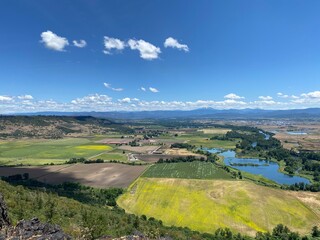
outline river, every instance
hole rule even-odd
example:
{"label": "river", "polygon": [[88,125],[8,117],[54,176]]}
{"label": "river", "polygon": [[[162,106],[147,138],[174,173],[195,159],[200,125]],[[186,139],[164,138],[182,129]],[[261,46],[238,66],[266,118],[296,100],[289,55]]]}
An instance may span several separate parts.
{"label": "river", "polygon": [[[301,182],[310,183],[308,179],[297,176],[288,175],[283,173],[279,172],[279,167],[278,163],[266,160],[255,158],[236,158],[236,151],[230,150],[219,149],[213,148],[215,149],[207,149],[207,151],[213,153],[217,153],[224,157],[224,161],[225,165],[230,166],[241,171],[248,172],[252,174],[261,175],[264,177],[274,181],[280,184],[284,184],[289,185]],[[241,164],[248,164],[252,166],[244,166]],[[243,166],[237,166],[236,164],[239,164]]]}

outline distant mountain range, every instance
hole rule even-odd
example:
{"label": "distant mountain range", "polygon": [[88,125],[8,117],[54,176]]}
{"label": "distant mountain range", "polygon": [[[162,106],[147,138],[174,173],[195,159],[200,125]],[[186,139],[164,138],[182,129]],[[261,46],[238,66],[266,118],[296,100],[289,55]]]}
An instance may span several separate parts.
{"label": "distant mountain range", "polygon": [[96,112],[46,112],[26,113],[14,114],[17,115],[24,115],[33,116],[37,115],[48,116],[90,116],[99,118],[120,119],[152,119],[187,118],[199,118],[222,119],[252,119],[275,118],[320,118],[320,108],[297,109],[285,110],[273,110],[251,109],[245,109],[237,110],[239,109],[220,110],[209,108],[205,108],[201,109],[191,110],[186,111],[180,110],[168,110],[160,111],[162,110],[152,111],[140,111],[132,112],[128,111]]}

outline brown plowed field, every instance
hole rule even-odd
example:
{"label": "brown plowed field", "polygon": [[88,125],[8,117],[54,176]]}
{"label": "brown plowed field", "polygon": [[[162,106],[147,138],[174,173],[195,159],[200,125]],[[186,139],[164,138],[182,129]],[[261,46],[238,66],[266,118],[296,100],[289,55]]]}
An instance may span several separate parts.
{"label": "brown plowed field", "polygon": [[0,167],[0,176],[8,176],[18,174],[29,173],[30,178],[36,179],[43,182],[53,184],[59,184],[65,182],[78,182],[84,185],[101,188],[118,187],[128,187],[148,166],[136,166],[113,163],[100,163],[98,164],[84,164],[62,165],[38,167]]}

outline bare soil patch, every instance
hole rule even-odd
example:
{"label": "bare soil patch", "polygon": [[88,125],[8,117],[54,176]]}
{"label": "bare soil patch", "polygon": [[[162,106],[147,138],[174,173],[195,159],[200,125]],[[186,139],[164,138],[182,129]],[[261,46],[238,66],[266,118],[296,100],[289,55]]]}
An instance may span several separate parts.
{"label": "bare soil patch", "polygon": [[121,146],[117,149],[119,149],[132,152],[143,153],[152,153],[152,152],[157,150],[157,149],[161,147],[157,146],[139,146],[135,147],[129,146]]}
{"label": "bare soil patch", "polygon": [[97,143],[112,144],[128,144],[134,140],[133,138],[107,138],[97,141]]}
{"label": "bare soil patch", "polygon": [[230,131],[231,131],[231,129],[227,129],[215,128],[212,128],[208,129],[203,129],[197,130],[203,132],[205,134],[225,134]]}
{"label": "bare soil patch", "polygon": [[188,156],[197,156],[201,157],[203,155],[197,154],[192,152],[187,150],[188,149],[174,148],[170,148],[165,151],[165,154],[170,155]]}
{"label": "bare soil patch", "polygon": [[84,164],[64,165],[56,166],[34,167],[0,167],[0,176],[8,176],[18,174],[29,173],[29,177],[46,183],[55,184],[59,184],[65,182],[78,182],[84,185],[101,188],[118,187],[127,187],[145,170],[147,166],[135,166],[122,164],[110,163],[102,163],[98,164]]}

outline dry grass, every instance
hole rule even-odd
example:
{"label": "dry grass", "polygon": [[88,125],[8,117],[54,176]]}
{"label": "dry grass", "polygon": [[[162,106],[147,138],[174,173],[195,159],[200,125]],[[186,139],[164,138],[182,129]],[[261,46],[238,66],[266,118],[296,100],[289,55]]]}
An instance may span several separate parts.
{"label": "dry grass", "polygon": [[[298,197],[292,192],[260,186],[250,182],[242,181],[218,180],[198,180],[176,179],[155,179],[140,177],[129,189],[127,192],[118,199],[118,204],[127,211],[139,215],[144,214],[149,217],[154,217],[162,220],[165,225],[186,226],[194,230],[213,233],[219,227],[228,227],[234,231],[254,236],[257,231],[271,231],[277,224],[281,223],[287,226],[293,231],[297,231],[303,234],[309,233],[313,226],[320,223],[320,218],[319,213],[312,209],[319,207],[319,195],[313,195],[308,198],[302,196]],[[132,187],[135,191],[130,191]]]}
{"label": "dry grass", "polygon": [[188,156],[192,155],[193,156],[199,156],[201,157],[202,155],[191,152],[193,151],[188,151],[187,149],[171,148],[165,150],[164,154],[171,155]]}
{"label": "dry grass", "polygon": [[197,130],[204,133],[205,134],[225,134],[230,131],[231,131],[231,129],[227,129],[215,128],[212,128],[208,129],[203,129]]}
{"label": "dry grass", "polygon": [[150,153],[157,150],[160,147],[158,146],[139,146],[135,147],[129,146],[125,145],[127,146],[121,146],[117,149],[119,149],[131,152],[144,153]]}
{"label": "dry grass", "polygon": [[[274,137],[280,140],[284,147],[288,149],[300,149],[318,151],[320,150],[320,123],[315,121],[311,122],[309,121],[301,122],[297,122],[287,121],[283,120],[284,125],[277,125],[266,123],[263,125],[256,126],[270,132],[275,131],[277,132]],[[287,133],[288,131],[299,132],[305,132],[309,134],[303,135],[291,135]]]}

